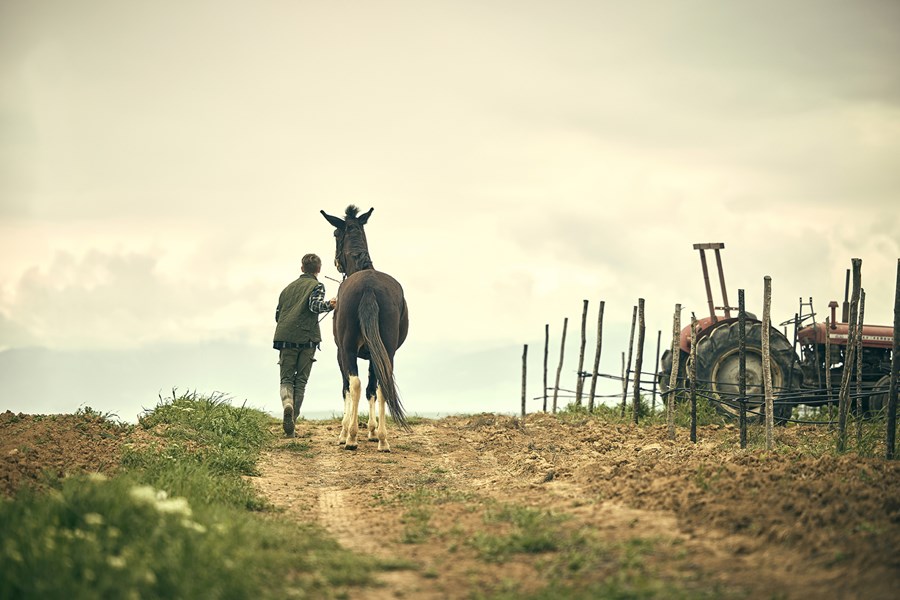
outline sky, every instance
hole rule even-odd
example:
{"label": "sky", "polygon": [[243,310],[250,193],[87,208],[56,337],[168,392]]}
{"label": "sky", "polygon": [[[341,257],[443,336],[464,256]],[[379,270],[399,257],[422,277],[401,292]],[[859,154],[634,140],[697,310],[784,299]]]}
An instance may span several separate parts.
{"label": "sky", "polygon": [[[889,1],[574,1],[232,1],[6,0],[0,4],[0,410],[31,413],[72,412],[85,406],[129,420],[176,392],[214,393],[274,413],[279,410],[277,353],[271,347],[278,293],[299,274],[302,254],[319,253],[328,296],[337,290],[333,230],[318,212],[341,215],[348,204],[375,209],[366,229],[374,265],[402,282],[409,305],[411,332],[394,365],[403,401],[409,414],[517,412],[521,400],[523,350],[528,344],[527,410],[541,409],[545,324],[550,326],[550,384],[558,366],[564,318],[569,322],[560,387],[575,387],[583,300],[589,300],[586,365],[592,363],[600,301],[605,302],[601,373],[619,374],[637,299],[645,299],[644,371],[653,371],[658,330],[669,345],[675,304],[683,304],[682,320],[708,313],[696,242],[720,242],[730,304],[744,288],[749,311],[762,314],[764,276],[772,277],[772,319],[776,324],[792,317],[809,297],[823,319],[829,299],[841,301],[851,258],[861,258],[867,323],[892,324],[900,242],[900,4]],[[341,410],[340,382],[329,316],[301,415]],[[601,390],[615,395],[621,384],[604,380]]]}

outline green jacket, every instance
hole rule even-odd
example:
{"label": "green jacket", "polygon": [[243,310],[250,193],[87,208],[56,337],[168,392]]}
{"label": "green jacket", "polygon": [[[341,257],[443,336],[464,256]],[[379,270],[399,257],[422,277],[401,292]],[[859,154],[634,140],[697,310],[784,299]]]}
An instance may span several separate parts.
{"label": "green jacket", "polygon": [[276,314],[276,327],[273,341],[276,348],[280,346],[277,342],[302,344],[312,342],[317,344],[322,340],[318,320],[318,315],[309,309],[309,298],[319,282],[314,275],[304,274],[287,286],[280,294]]}

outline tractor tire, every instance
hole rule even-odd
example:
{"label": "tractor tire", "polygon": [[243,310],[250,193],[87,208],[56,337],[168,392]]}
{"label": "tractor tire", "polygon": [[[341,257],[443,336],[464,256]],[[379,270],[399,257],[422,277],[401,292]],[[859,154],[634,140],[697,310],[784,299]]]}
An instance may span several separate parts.
{"label": "tractor tire", "polygon": [[[663,352],[660,361],[658,379],[659,386],[662,393],[667,392],[670,388],[671,373],[673,366],[671,351],[668,349]],[[687,388],[686,369],[688,354],[679,349],[679,364],[677,377],[676,388]]]}
{"label": "tractor tire", "polygon": [[[739,395],[739,323],[733,322],[714,329],[697,343],[696,358],[697,388],[708,392],[718,412],[729,419],[738,420],[740,411],[736,399]],[[773,327],[770,336],[770,358],[772,383],[775,394],[774,419],[777,424],[783,424],[791,417],[793,405],[789,404],[779,404],[779,399],[790,397],[790,390],[800,388],[801,372],[795,368],[797,361],[792,344]],[[762,422],[764,413],[762,356],[761,345],[762,322],[747,322],[745,335],[746,351],[746,387],[748,396],[752,398],[748,403],[748,422]]]}
{"label": "tractor tire", "polygon": [[883,375],[876,383],[868,400],[868,414],[873,415],[877,414],[882,411],[886,411],[888,405],[890,382],[890,375]]}

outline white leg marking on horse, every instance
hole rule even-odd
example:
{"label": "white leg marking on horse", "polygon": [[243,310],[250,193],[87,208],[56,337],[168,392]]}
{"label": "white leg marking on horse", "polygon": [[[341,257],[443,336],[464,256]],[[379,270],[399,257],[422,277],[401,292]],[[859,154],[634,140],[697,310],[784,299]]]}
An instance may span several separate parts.
{"label": "white leg marking on horse", "polygon": [[377,397],[379,408],[379,416],[377,434],[378,442],[379,440],[378,450],[382,452],[391,452],[390,446],[387,440],[386,435],[385,403],[380,384],[377,389]]}
{"label": "white leg marking on horse", "polygon": [[349,430],[350,404],[350,392],[349,389],[344,398],[344,406],[341,431],[338,444],[344,445],[347,440]]}
{"label": "white leg marking on horse", "polygon": [[350,398],[349,417],[348,423],[349,423],[348,435],[345,449],[354,451],[357,447],[357,439],[359,426],[358,419],[358,414],[361,391],[361,384],[358,376],[351,376],[349,379],[349,394]]}
{"label": "white leg marking on horse", "polygon": [[378,439],[376,435],[376,426],[379,421],[376,415],[376,396],[369,397],[369,410],[368,433],[368,441],[377,441]]}

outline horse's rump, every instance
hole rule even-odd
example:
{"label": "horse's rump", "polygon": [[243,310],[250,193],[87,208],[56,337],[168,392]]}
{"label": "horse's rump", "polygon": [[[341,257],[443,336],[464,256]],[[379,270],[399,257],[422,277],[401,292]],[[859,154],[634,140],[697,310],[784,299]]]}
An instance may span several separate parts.
{"label": "horse's rump", "polygon": [[338,295],[338,303],[334,322],[336,339],[344,346],[344,350],[371,361],[384,399],[396,423],[404,429],[408,427],[393,374],[393,355],[405,339],[408,328],[408,316],[402,288],[394,278],[384,273],[372,270],[365,270],[353,274],[342,283]]}

